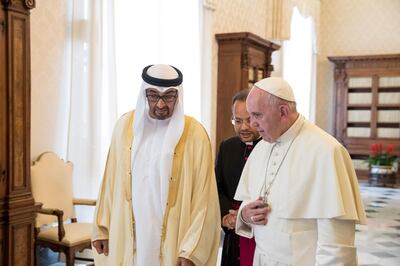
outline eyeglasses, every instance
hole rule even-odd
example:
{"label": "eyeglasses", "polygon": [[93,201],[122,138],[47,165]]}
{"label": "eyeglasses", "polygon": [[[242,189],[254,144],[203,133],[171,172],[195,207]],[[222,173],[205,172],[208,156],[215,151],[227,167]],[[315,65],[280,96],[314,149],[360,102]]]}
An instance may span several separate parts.
{"label": "eyeglasses", "polygon": [[170,103],[175,101],[177,97],[177,94],[172,94],[162,95],[162,96],[157,94],[153,94],[149,93],[150,94],[146,94],[147,99],[151,102],[156,103],[161,99],[166,103]]}
{"label": "eyeglasses", "polygon": [[248,125],[250,125],[251,121],[250,122],[250,117],[244,119],[240,118],[232,117],[231,119],[231,123],[234,125],[239,126],[243,125],[245,123]]}

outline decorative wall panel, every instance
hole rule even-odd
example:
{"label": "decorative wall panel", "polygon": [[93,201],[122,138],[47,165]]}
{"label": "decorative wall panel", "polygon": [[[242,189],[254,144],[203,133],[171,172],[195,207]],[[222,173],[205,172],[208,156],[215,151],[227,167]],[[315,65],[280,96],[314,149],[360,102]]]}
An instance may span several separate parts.
{"label": "decorative wall panel", "polygon": [[35,1],[31,0],[0,0],[0,265],[26,266],[33,265],[33,228],[36,208],[32,196],[30,185],[30,62],[30,30],[29,9],[35,5]]}

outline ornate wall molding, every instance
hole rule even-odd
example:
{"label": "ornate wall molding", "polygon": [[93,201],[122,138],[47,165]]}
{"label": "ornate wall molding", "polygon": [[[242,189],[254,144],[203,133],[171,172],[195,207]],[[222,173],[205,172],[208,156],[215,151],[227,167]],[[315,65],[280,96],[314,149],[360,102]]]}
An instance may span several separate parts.
{"label": "ornate wall molding", "polygon": [[336,64],[336,68],[340,67],[348,69],[361,69],[384,68],[400,68],[400,54],[386,54],[384,55],[375,55],[353,56],[348,56],[328,57],[328,59]]}
{"label": "ornate wall molding", "polygon": [[31,9],[35,8],[35,6],[36,0],[0,0],[0,2],[5,6],[3,7],[11,8],[15,8],[19,9],[22,8],[27,9]]}
{"label": "ornate wall molding", "polygon": [[345,63],[341,62],[342,63],[337,63],[335,67],[334,73],[334,77],[337,83],[345,83],[347,80],[347,76],[345,68],[346,67]]}
{"label": "ornate wall molding", "polygon": [[400,66],[400,62],[393,59],[394,60],[388,60],[380,62],[364,61],[348,62],[346,65],[347,68],[350,69],[354,68],[358,69],[363,68],[380,68],[384,67],[389,68],[399,68]]}
{"label": "ornate wall molding", "polygon": [[25,0],[25,4],[28,9],[31,9],[35,8],[35,0]]}

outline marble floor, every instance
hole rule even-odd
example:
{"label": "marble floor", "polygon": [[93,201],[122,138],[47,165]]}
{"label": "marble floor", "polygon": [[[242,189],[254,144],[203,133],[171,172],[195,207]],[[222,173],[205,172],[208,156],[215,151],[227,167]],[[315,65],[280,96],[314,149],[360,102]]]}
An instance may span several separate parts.
{"label": "marble floor", "polygon": [[366,184],[361,183],[360,188],[368,220],[366,225],[357,225],[356,238],[356,243],[359,262],[360,266],[396,266],[400,265],[400,188],[371,187]]}

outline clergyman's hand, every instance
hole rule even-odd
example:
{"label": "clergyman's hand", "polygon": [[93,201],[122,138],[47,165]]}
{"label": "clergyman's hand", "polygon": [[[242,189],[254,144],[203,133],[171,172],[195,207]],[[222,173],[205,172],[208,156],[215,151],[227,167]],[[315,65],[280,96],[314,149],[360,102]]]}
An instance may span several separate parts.
{"label": "clergyman's hand", "polygon": [[108,243],[109,243],[108,239],[100,239],[92,242],[93,248],[94,246],[98,254],[105,254],[103,255],[108,256],[109,249],[108,247]]}
{"label": "clergyman's hand", "polygon": [[231,209],[228,214],[225,215],[222,219],[222,225],[227,228],[230,229],[234,229],[235,227],[237,216],[237,210],[233,210]]}
{"label": "clergyman's hand", "polygon": [[178,257],[178,259],[176,265],[177,266],[195,266],[195,264],[191,261],[188,259],[182,257]]}
{"label": "clergyman's hand", "polygon": [[241,216],[244,221],[249,224],[263,225],[267,224],[268,219],[267,218],[268,213],[272,210],[271,209],[269,205],[265,204],[265,203],[260,196],[258,199],[252,202],[251,202],[242,208],[241,212]]}

